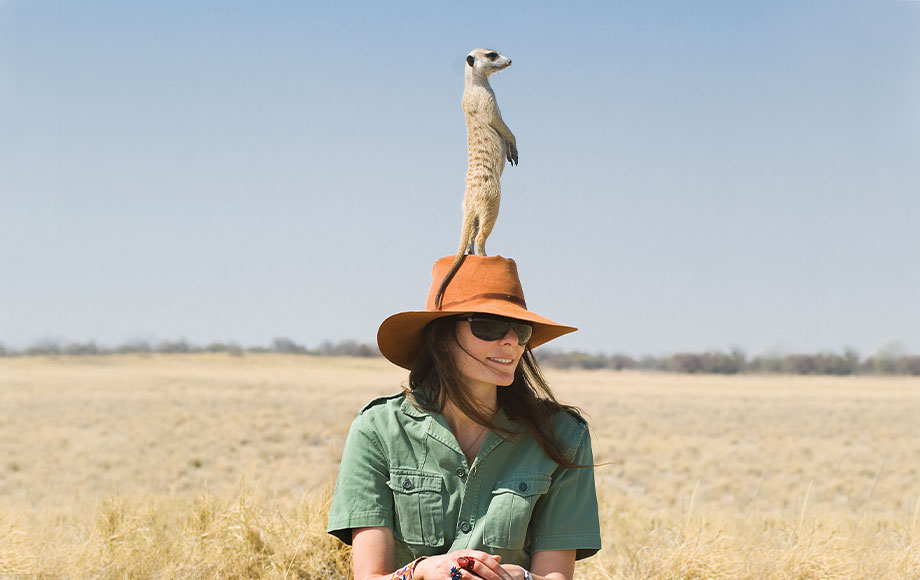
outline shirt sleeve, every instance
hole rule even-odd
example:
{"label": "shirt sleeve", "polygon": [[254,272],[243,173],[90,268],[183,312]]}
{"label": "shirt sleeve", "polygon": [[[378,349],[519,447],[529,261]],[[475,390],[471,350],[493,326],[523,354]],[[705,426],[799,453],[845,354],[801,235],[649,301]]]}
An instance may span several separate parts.
{"label": "shirt sleeve", "polygon": [[596,553],[601,547],[598,510],[593,464],[593,456],[589,432],[586,427],[571,460],[574,464],[587,466],[568,469],[562,468],[554,475],[549,491],[540,499],[535,507],[531,525],[532,539],[531,551],[576,549],[576,559],[586,558]]}
{"label": "shirt sleeve", "polygon": [[370,427],[366,415],[360,414],[352,424],[345,444],[330,511],[327,532],[335,536],[348,545],[352,544],[352,529],[361,527],[384,526],[392,529],[394,525],[394,510],[392,493],[388,487],[389,466],[376,434]]}

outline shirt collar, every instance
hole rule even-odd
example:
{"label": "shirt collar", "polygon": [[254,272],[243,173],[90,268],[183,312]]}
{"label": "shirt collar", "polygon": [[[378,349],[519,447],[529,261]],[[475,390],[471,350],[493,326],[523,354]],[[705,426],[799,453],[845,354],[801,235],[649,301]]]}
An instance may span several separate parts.
{"label": "shirt collar", "polygon": [[[433,413],[419,407],[414,404],[414,397],[411,391],[406,393],[403,401],[401,407],[403,413],[414,418],[425,418],[431,416]],[[498,426],[508,429],[510,431],[515,431],[521,429],[518,424],[507,416],[506,412],[500,407],[495,414],[495,421]]]}
{"label": "shirt collar", "polygon": [[[443,415],[416,407],[413,403],[413,396],[410,391],[405,397],[400,409],[404,414],[417,419],[429,419],[428,434],[462,455],[462,451],[451,433]],[[483,458],[487,455],[496,447],[506,440],[506,438],[490,430],[483,441],[478,456]],[[504,410],[499,408],[494,419],[497,425],[512,432],[520,431],[520,425],[509,418]]]}
{"label": "shirt collar", "polygon": [[411,392],[407,392],[402,403],[401,408],[402,412],[409,416],[416,418],[423,418],[428,417],[430,413],[418,407],[414,403],[414,397]]}

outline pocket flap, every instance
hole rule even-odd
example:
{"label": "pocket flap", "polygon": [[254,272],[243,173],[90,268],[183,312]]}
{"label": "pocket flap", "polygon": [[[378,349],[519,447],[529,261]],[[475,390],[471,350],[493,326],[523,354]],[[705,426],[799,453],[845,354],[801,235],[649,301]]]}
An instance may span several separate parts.
{"label": "pocket flap", "polygon": [[442,487],[442,477],[437,474],[423,472],[404,470],[392,470],[390,479],[387,483],[391,490],[402,493],[417,493],[425,491],[441,493]]}
{"label": "pocket flap", "polygon": [[505,493],[512,493],[524,497],[545,494],[549,489],[551,482],[551,477],[546,475],[521,475],[516,477],[511,478],[498,482],[492,492],[495,495]]}

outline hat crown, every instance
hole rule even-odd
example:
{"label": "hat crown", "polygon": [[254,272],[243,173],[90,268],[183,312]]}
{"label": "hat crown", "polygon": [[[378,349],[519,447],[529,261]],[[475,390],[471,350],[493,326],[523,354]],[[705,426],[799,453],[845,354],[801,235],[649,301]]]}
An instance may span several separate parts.
{"label": "hat crown", "polygon": [[436,261],[432,269],[432,280],[426,303],[426,311],[435,312],[439,310],[450,311],[474,311],[486,302],[505,301],[526,309],[526,304],[515,261],[499,256],[488,257],[475,255],[467,255],[444,292],[440,309],[436,306],[435,299],[442,281],[449,271],[454,259],[451,255]]}

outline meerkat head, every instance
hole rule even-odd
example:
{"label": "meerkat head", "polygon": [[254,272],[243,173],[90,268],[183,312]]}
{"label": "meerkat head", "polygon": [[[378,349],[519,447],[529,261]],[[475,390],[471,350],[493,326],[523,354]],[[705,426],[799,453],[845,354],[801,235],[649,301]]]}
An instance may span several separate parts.
{"label": "meerkat head", "polygon": [[477,48],[470,52],[466,58],[467,63],[472,73],[487,77],[510,66],[512,61],[494,50]]}

